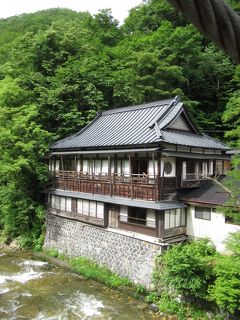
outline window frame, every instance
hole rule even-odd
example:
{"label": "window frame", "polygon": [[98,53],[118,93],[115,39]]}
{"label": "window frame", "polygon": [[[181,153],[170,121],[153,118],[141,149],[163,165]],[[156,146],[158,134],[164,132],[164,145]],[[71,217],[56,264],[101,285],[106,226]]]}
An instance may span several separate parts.
{"label": "window frame", "polygon": [[[145,227],[147,226],[147,210],[146,208],[132,207],[128,207],[128,214],[127,223]],[[143,213],[145,217],[146,218],[140,218],[139,216]],[[136,213],[136,215],[131,215],[134,213]],[[142,221],[143,223],[139,222]]]}
{"label": "window frame", "polygon": [[[182,227],[186,227],[186,208],[176,208],[178,209],[174,209],[166,210],[164,212],[164,230],[174,229]],[[168,217],[168,222],[167,219],[167,215]],[[177,220],[178,218],[178,222],[177,224]]]}
{"label": "window frame", "polygon": [[[76,212],[77,214],[86,217],[92,218],[96,219],[95,218],[99,219],[104,220],[104,203],[102,202],[90,200],[82,199],[77,199],[77,203]],[[93,213],[92,208],[95,207],[95,209]],[[86,212],[86,207],[88,207],[88,209]]]}
{"label": "window frame", "polygon": [[[195,219],[198,219],[207,221],[211,221],[212,216],[211,218],[212,209],[209,207],[207,207],[195,206],[195,210],[194,215]],[[205,215],[208,214],[209,216],[210,217],[203,216]],[[201,215],[202,213],[202,217]]]}

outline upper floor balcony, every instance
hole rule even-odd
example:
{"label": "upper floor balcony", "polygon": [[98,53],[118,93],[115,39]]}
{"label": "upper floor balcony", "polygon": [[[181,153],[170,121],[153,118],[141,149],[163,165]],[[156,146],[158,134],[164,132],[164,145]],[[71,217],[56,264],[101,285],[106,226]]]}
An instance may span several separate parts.
{"label": "upper floor balcony", "polygon": [[136,199],[158,201],[164,198],[164,194],[175,192],[177,187],[177,177],[161,177],[155,176],[155,178],[146,174],[142,174],[120,175],[115,173],[107,174],[93,174],[74,171],[55,171],[53,174],[53,188],[71,191],[104,195]]}
{"label": "upper floor balcony", "polygon": [[172,157],[162,157],[157,154],[150,157],[126,157],[122,158],[113,156],[106,158],[95,157],[85,158],[73,158],[67,157],[59,159],[51,160],[49,168],[52,173],[53,183],[53,188],[62,190],[80,192],[117,197],[155,201],[170,199],[176,194],[177,189],[198,187],[202,181],[207,179],[212,176],[224,173],[227,168],[226,164],[221,160],[211,160],[191,159]]}

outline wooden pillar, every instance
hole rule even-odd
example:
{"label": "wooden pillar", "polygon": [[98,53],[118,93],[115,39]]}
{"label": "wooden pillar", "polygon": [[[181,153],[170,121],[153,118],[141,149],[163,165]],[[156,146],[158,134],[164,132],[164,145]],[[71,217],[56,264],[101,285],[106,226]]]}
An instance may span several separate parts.
{"label": "wooden pillar", "polygon": [[104,227],[108,227],[109,223],[109,207],[107,203],[104,203]]}
{"label": "wooden pillar", "polygon": [[63,156],[61,156],[61,161],[62,171],[64,171],[64,167]]}
{"label": "wooden pillar", "polygon": [[92,186],[91,189],[93,195],[94,193],[94,183],[93,168],[93,158],[91,154],[91,161],[90,159],[91,163],[91,173],[92,177],[91,175],[91,182]]}
{"label": "wooden pillar", "polygon": [[75,213],[76,215],[77,211],[77,199],[75,198],[71,198],[71,209],[72,213]]}
{"label": "wooden pillar", "polygon": [[158,199],[160,202],[161,198],[161,157],[162,156],[158,157]]}
{"label": "wooden pillar", "polygon": [[133,199],[133,183],[132,170],[131,155],[130,153],[129,155],[129,166],[130,176],[131,190],[131,199]]}
{"label": "wooden pillar", "polygon": [[62,172],[63,174],[61,178],[61,174],[59,178],[60,180],[63,179],[64,189],[65,190],[66,189],[67,179],[65,182],[65,177],[64,166],[63,157],[61,154],[61,160]]}
{"label": "wooden pillar", "polygon": [[160,211],[158,215],[158,229],[157,227],[158,231],[157,231],[158,233],[158,237],[160,238],[164,238],[164,225],[165,213],[164,211]]}
{"label": "wooden pillar", "polygon": [[157,198],[157,192],[156,183],[156,179],[155,164],[155,157],[153,152],[152,154],[153,168],[154,182],[154,192],[155,190],[154,194],[155,193],[154,199],[156,202]]}
{"label": "wooden pillar", "polygon": [[75,154],[75,159],[74,157],[75,163],[75,171],[77,171],[77,156]]}
{"label": "wooden pillar", "polygon": [[165,161],[163,158],[163,167],[161,181],[160,190],[161,188],[161,192],[160,201],[162,199],[162,195],[164,186],[164,177],[165,165]]}
{"label": "wooden pillar", "polygon": [[111,158],[109,154],[108,156],[108,178],[110,186],[110,196],[114,195],[113,194],[113,184],[111,172]]}

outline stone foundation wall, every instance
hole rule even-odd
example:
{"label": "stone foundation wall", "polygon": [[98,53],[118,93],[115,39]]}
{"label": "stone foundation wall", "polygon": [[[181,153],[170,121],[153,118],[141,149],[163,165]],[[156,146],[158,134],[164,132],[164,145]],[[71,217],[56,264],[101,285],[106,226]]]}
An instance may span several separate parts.
{"label": "stone foundation wall", "polygon": [[152,274],[154,268],[156,255],[161,252],[161,246],[121,234],[116,233],[102,228],[93,226],[53,215],[48,213],[46,217],[46,235],[44,247],[47,249],[54,248],[70,256],[83,256],[95,261],[99,264],[107,266],[109,269],[123,277],[126,277],[136,284],[140,284],[145,285],[148,289],[151,286]]}

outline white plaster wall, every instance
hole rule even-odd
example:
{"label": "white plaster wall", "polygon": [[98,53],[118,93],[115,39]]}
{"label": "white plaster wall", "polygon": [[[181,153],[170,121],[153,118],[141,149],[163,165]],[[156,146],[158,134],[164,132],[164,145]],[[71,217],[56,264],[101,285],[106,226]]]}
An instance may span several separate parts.
{"label": "white plaster wall", "polygon": [[60,160],[56,160],[55,165],[55,170],[58,171],[59,171],[60,165]]}
{"label": "white plaster wall", "polygon": [[128,207],[126,206],[120,206],[120,221],[125,222],[129,221],[128,220]]}
{"label": "white plaster wall", "polygon": [[148,174],[150,178],[153,178],[154,176],[154,165],[155,163],[155,175],[159,174],[158,173],[158,164],[157,159],[156,161],[155,159],[153,163],[153,160],[149,160],[148,167]]}
{"label": "white plaster wall", "polygon": [[154,227],[154,228],[156,227],[155,212],[153,209],[147,209],[146,224],[149,227]]}
{"label": "white plaster wall", "polygon": [[164,159],[162,157],[161,162],[161,176],[163,176],[164,161],[165,163],[170,162],[172,166],[172,172],[169,174],[164,173],[164,176],[167,177],[172,177],[176,176],[176,158],[172,157],[168,157]]}
{"label": "white plaster wall", "polygon": [[102,174],[108,174],[108,161],[109,160],[106,159],[102,160]]}
{"label": "white plaster wall", "polygon": [[223,242],[224,242],[230,233],[240,231],[240,226],[231,224],[225,223],[225,218],[223,214],[211,211],[211,220],[207,220],[199,219],[195,218],[195,207],[191,205],[188,209],[187,218],[187,235],[191,238],[202,238],[207,237],[212,240],[216,247],[218,251],[222,252],[226,250]]}

